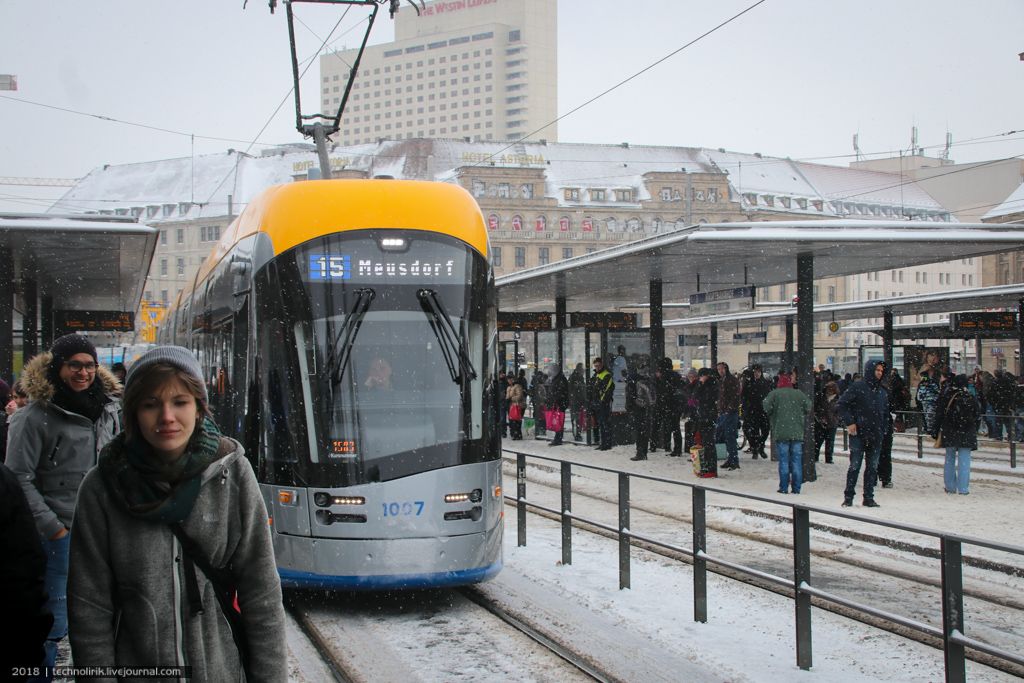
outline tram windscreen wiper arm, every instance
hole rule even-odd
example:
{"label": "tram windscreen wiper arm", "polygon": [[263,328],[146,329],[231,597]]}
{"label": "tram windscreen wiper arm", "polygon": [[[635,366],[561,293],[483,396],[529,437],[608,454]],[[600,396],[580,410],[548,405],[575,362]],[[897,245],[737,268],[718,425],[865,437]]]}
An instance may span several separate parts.
{"label": "tram windscreen wiper arm", "polygon": [[461,384],[464,378],[476,379],[477,374],[453,324],[441,305],[436,290],[422,289],[416,293],[419,301],[441,346],[441,350],[454,383]]}
{"label": "tram windscreen wiper arm", "polygon": [[[362,322],[375,296],[375,291],[371,288],[362,288],[356,291],[356,300],[344,323],[331,343],[328,358],[328,365],[331,369],[330,376],[332,386],[340,383],[347,367],[351,354],[352,345],[359,331]],[[337,364],[333,363],[334,359],[337,359]]]}

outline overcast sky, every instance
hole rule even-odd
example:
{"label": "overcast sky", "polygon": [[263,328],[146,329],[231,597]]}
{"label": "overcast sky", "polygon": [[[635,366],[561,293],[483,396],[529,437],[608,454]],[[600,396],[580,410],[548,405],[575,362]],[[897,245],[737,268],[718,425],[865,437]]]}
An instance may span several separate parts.
{"label": "overcast sky", "polygon": [[[766,0],[761,5],[558,123],[560,141],[700,146],[848,164],[855,132],[864,153],[888,156],[910,147],[911,127],[918,126],[919,144],[938,154],[949,130],[953,136],[952,158],[960,162],[1024,155],[1024,131],[1024,117],[1024,3],[1020,0],[827,0]],[[18,76],[18,92],[0,92],[0,177],[80,177],[95,167],[249,148],[257,154],[261,144],[296,141],[286,20],[282,7],[272,16],[265,0],[218,0],[63,2],[0,0],[0,73]],[[683,46],[753,4],[757,0],[642,0],[559,0],[559,111],[562,115]],[[312,57],[344,12],[343,6],[296,5],[301,56]],[[46,207],[25,197],[55,197],[61,192],[0,184],[0,210],[42,210]],[[327,43],[336,48],[357,46],[368,10],[353,6]],[[318,99],[318,67],[315,61],[303,82],[304,100],[314,107]],[[370,42],[388,42],[393,36],[391,22],[382,10]],[[182,133],[163,132],[47,108],[58,107]]]}

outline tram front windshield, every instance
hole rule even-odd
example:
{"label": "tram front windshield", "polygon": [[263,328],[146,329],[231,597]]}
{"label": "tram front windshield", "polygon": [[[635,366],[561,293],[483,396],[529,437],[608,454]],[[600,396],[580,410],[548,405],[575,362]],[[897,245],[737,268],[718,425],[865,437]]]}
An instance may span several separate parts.
{"label": "tram front windshield", "polygon": [[306,443],[292,444],[293,456],[305,450],[309,457],[293,458],[303,480],[312,485],[346,485],[391,480],[413,473],[487,459],[489,430],[484,423],[484,384],[487,379],[486,262],[461,243],[426,233],[403,233],[405,248],[400,251],[385,251],[380,237],[331,236],[303,246],[278,272],[284,329],[296,352],[294,373],[303,378],[292,398],[303,406],[303,411],[292,411],[291,421],[301,421]]}

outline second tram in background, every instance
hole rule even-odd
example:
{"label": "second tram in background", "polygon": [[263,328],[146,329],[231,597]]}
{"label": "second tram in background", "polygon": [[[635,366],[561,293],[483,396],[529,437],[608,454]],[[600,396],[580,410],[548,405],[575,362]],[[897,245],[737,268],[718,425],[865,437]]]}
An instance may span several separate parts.
{"label": "second tram in background", "polygon": [[496,374],[495,293],[484,220],[473,198],[460,187],[446,184],[390,180],[325,180],[273,186],[254,200],[234,223],[167,316],[159,340],[193,348],[207,374],[213,411],[222,429],[244,443],[266,498],[282,584],[295,587],[384,588],[454,585],[488,580],[501,569],[502,511],[500,444],[491,384]]}

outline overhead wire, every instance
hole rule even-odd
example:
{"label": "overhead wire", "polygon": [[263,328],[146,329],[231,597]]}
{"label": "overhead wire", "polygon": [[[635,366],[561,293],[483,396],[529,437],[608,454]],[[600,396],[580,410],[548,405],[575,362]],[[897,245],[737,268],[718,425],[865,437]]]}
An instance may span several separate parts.
{"label": "overhead wire", "polygon": [[[294,91],[295,86],[290,87],[282,100],[246,149],[244,153],[247,154],[252,147],[276,117],[280,110],[292,95]],[[300,81],[318,56],[326,43],[331,37],[345,18],[352,6],[348,6],[345,11],[335,24],[331,31],[316,51],[308,60],[298,79]],[[208,204],[224,184],[228,178],[234,175],[237,183],[237,161],[236,167],[226,175],[211,193],[207,200],[204,204]]]}
{"label": "overhead wire", "polygon": [[[669,59],[703,39],[743,16],[765,2],[767,0],[758,0],[751,5],[673,51],[586,101],[554,119],[550,122],[516,140],[490,156],[489,159],[521,143],[550,126],[570,116],[593,103]],[[486,159],[470,166],[477,166],[486,163]]]}

